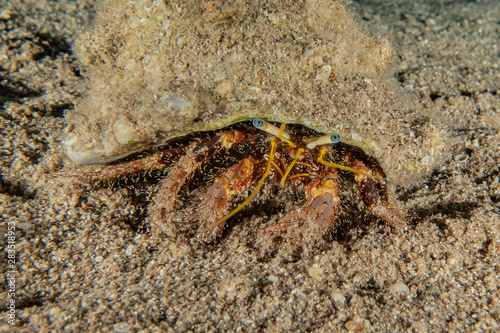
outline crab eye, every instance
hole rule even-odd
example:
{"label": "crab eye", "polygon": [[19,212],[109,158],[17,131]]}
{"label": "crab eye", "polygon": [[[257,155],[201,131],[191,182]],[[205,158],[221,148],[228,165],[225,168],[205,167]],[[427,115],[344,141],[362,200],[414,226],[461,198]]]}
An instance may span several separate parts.
{"label": "crab eye", "polygon": [[330,137],[331,144],[332,143],[337,143],[341,141],[341,136],[338,134],[332,134]]}
{"label": "crab eye", "polygon": [[264,126],[264,121],[262,119],[258,118],[254,118],[252,122],[253,126],[257,128],[262,129]]}

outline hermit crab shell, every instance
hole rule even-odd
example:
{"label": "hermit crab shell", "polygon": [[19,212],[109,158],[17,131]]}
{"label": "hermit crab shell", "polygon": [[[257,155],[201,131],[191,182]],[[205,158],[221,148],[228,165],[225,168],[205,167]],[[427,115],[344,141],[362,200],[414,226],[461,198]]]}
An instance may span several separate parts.
{"label": "hermit crab shell", "polygon": [[290,1],[168,1],[147,0],[143,1],[105,0],[101,7],[94,27],[80,37],[74,48],[87,76],[87,91],[75,110],[66,116],[70,125],[65,143],[66,153],[74,162],[81,164],[102,164],[154,146],[163,144],[189,132],[214,130],[241,121],[257,117],[271,121],[303,124],[324,133],[339,133],[346,142],[359,146],[381,161],[391,178],[404,182],[416,173],[427,171],[442,159],[448,135],[444,127],[408,106],[393,89],[397,85],[391,75],[391,67],[395,54],[388,40],[371,36],[358,26],[352,14],[338,1],[311,0],[302,2]]}

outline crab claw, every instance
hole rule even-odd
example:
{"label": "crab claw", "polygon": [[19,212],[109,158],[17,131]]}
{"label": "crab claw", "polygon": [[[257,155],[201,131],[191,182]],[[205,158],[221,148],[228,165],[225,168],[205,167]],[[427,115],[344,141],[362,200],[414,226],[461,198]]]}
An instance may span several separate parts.
{"label": "crab claw", "polygon": [[338,193],[339,184],[338,181],[338,173],[336,169],[329,169],[325,174],[318,177],[309,182],[305,190],[306,200],[304,204],[289,213],[274,225],[270,227],[265,231],[274,234],[279,234],[290,233],[291,238],[302,239],[306,244],[310,245],[321,240],[331,229],[336,220],[336,216],[340,200]]}
{"label": "crab claw", "polygon": [[391,206],[388,199],[387,184],[384,179],[384,181],[375,182],[374,179],[382,179],[381,175],[374,175],[374,177],[370,177],[365,174],[374,173],[368,169],[364,163],[354,158],[351,165],[355,169],[363,171],[363,173],[355,174],[355,179],[363,202],[370,211],[377,217],[395,227],[399,227],[404,225],[397,209]]}

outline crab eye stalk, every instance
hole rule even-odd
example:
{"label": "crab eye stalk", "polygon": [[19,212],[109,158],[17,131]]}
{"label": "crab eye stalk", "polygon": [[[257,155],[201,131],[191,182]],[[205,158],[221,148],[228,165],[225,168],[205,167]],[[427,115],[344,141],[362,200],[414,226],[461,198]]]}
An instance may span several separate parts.
{"label": "crab eye stalk", "polygon": [[290,139],[290,135],[284,129],[281,129],[271,124],[266,121],[259,118],[254,118],[252,122],[253,126],[283,140],[284,137],[285,141],[289,140]]}
{"label": "crab eye stalk", "polygon": [[[274,136],[278,137],[280,136],[280,128],[277,127],[271,124],[266,121],[259,118],[254,118],[252,122],[253,126],[259,129],[269,133],[273,135]],[[288,133],[283,131],[283,133],[281,133],[281,135],[287,139],[291,139]]]}
{"label": "crab eye stalk", "polygon": [[328,134],[330,135],[325,135],[315,138],[309,139],[306,143],[307,148],[312,149],[319,145],[337,143],[341,141],[341,136],[338,134]]}

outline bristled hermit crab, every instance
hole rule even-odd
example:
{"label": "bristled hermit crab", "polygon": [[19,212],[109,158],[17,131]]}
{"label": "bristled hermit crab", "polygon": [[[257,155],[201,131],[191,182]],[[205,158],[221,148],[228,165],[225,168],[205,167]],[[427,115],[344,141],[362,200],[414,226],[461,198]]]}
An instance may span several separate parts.
{"label": "bristled hermit crab", "polygon": [[[101,181],[135,175],[161,169],[169,170],[159,181],[149,208],[149,221],[155,233],[173,235],[183,231],[194,234],[202,241],[211,242],[220,237],[227,224],[249,203],[266,181],[279,183],[281,187],[292,186],[300,199],[289,211],[284,211],[273,225],[269,226],[267,231],[272,234],[287,234],[294,239],[299,238],[306,244],[314,243],[330,233],[347,218],[351,224],[355,214],[363,220],[378,219],[392,226],[399,226],[401,222],[399,214],[389,200],[384,172],[375,158],[367,155],[358,147],[342,143],[339,134],[322,135],[304,126],[281,124],[280,128],[257,117],[251,124],[244,122],[213,132],[199,133],[145,155],[137,156],[130,161],[108,166],[97,172],[89,174],[91,181]],[[241,198],[248,190],[250,194],[245,198]]]}

